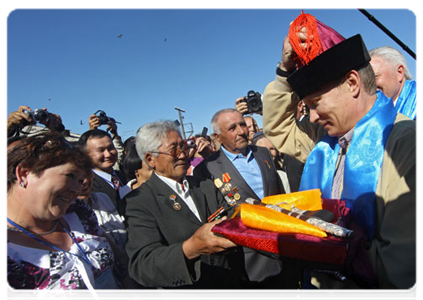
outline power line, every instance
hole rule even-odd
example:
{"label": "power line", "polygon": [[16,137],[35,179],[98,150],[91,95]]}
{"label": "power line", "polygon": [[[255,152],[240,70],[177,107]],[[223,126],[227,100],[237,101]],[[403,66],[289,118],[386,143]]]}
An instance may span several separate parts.
{"label": "power line", "polygon": [[358,10],[362,13],[371,21],[383,31],[390,37],[398,44],[402,47],[404,51],[405,51],[415,59],[416,59],[416,54],[406,45],[390,31],[372,15],[369,13],[364,9],[360,9]]}

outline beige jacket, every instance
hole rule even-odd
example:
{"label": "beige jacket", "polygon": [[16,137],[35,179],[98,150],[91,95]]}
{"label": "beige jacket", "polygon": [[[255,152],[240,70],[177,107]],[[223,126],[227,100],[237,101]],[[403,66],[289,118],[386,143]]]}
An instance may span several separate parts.
{"label": "beige jacket", "polygon": [[[416,131],[415,122],[402,115],[398,114],[386,145],[383,163],[376,192],[376,234],[368,253],[377,274],[380,288],[411,288],[416,282],[416,154]],[[307,159],[308,155],[318,141],[324,136],[325,132],[321,127],[305,122],[297,123],[295,119],[295,111],[299,98],[293,93],[285,78],[276,75],[275,81],[268,84],[263,95],[263,131],[272,143],[282,152],[292,156],[303,162]]]}

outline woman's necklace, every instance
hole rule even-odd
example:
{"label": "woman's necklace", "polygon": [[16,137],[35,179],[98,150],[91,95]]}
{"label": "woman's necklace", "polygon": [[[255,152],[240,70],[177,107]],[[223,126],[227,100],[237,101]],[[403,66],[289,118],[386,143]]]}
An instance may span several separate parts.
{"label": "woman's necklace", "polygon": [[[51,234],[56,231],[58,225],[58,221],[56,221],[54,226],[51,230],[47,232],[39,233],[31,232],[33,235],[38,236],[43,236]],[[23,231],[17,228],[13,227],[12,227],[8,225],[7,224],[7,229],[13,231],[17,232],[21,232]],[[22,227],[21,225],[20,227]]]}

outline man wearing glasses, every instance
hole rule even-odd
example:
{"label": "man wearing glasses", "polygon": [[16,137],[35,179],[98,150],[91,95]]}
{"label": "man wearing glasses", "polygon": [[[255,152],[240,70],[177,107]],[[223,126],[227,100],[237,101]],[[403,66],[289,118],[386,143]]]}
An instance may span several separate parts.
{"label": "man wearing glasses", "polygon": [[214,235],[210,229],[223,219],[207,223],[209,216],[225,205],[223,198],[215,188],[211,181],[200,181],[194,177],[185,175],[189,166],[188,147],[186,142],[182,138],[178,127],[172,120],[145,124],[138,130],[136,138],[136,149],[141,158],[153,171],[152,176],[139,188],[133,191],[127,198],[126,214],[128,225],[127,231],[128,235],[127,251],[130,258],[129,267],[130,276],[145,287],[158,288],[238,288],[237,277],[227,266],[232,259],[240,254],[235,251],[228,251],[224,254],[218,254],[226,249],[235,250],[236,244],[224,238]]}

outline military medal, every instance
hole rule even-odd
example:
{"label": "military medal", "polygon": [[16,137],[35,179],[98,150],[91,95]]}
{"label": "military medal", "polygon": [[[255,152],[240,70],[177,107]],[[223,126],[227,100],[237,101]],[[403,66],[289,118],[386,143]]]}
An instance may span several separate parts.
{"label": "military medal", "polygon": [[225,183],[224,186],[224,188],[226,192],[230,192],[232,189],[232,185],[229,183]]}
{"label": "military medal", "polygon": [[220,219],[221,216],[224,211],[225,211],[223,207],[220,207],[218,210],[208,217],[208,222],[211,222],[217,219]]}
{"label": "military medal", "polygon": [[182,208],[181,207],[180,203],[176,201],[177,197],[175,194],[173,194],[169,196],[169,198],[172,202],[173,201],[172,207],[176,210],[178,211]]}
{"label": "military medal", "polygon": [[222,176],[223,180],[223,182],[227,183],[230,182],[231,178],[228,173],[224,173]]}
{"label": "military medal", "polygon": [[220,179],[221,178],[216,178],[214,181],[215,186],[219,189],[222,187],[223,183]]}
{"label": "military medal", "polygon": [[236,205],[236,201],[233,199],[232,199],[226,195],[224,197],[227,202],[230,206],[232,206]]}
{"label": "military medal", "polygon": [[271,167],[268,162],[269,161],[265,160],[264,161],[269,169],[271,169]]}
{"label": "military medal", "polygon": [[240,200],[241,197],[239,193],[235,193],[234,195],[234,199],[237,201]]}

